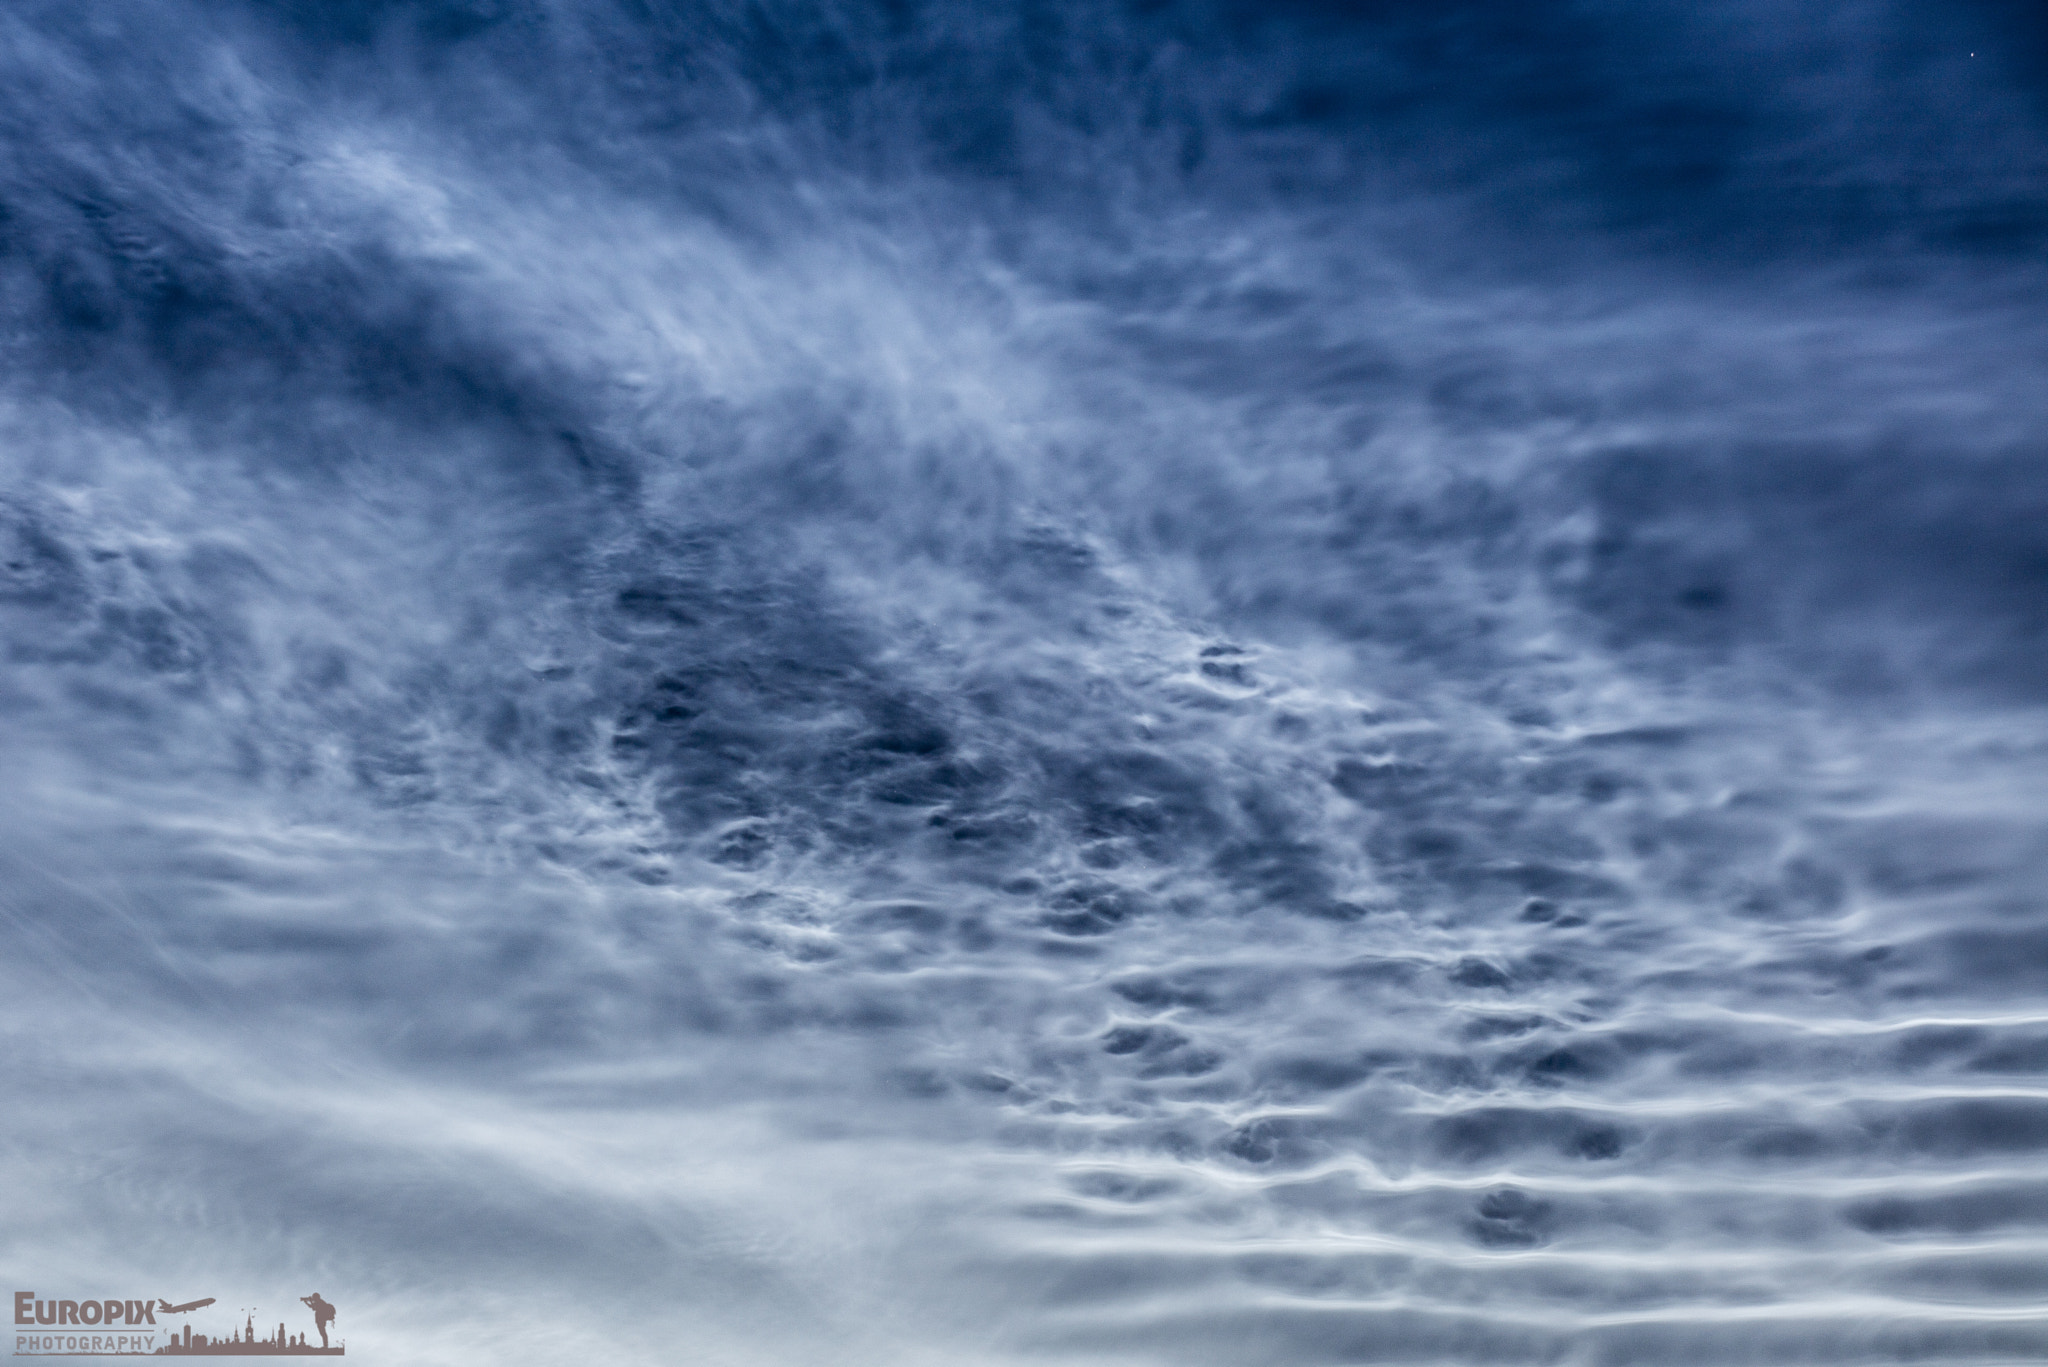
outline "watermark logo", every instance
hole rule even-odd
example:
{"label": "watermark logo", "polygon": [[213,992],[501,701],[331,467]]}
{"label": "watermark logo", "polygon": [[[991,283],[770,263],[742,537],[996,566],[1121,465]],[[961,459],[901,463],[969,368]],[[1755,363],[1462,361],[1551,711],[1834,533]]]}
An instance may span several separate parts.
{"label": "watermark logo", "polygon": [[310,1313],[319,1344],[309,1343],[309,1332],[293,1332],[284,1321],[260,1338],[253,1307],[244,1311],[245,1320],[226,1335],[195,1332],[192,1321],[172,1326],[167,1317],[193,1314],[216,1304],[216,1298],[207,1297],[176,1304],[162,1298],[134,1300],[94,1300],[40,1299],[34,1291],[14,1292],[15,1355],[112,1356],[343,1356],[345,1344],[330,1340],[329,1328],[337,1317],[337,1309],[317,1292],[299,1299]]}

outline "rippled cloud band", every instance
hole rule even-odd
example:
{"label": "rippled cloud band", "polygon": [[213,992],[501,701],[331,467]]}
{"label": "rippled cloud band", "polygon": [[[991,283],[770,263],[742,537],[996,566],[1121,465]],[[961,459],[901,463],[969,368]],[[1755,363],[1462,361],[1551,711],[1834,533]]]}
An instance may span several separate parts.
{"label": "rippled cloud band", "polygon": [[317,1285],[356,1355],[395,1363],[1084,1364],[2017,1362],[2047,1352],[2048,773],[2048,20],[1999,4],[1018,3],[658,4],[626,0],[29,3],[0,19],[0,1021],[0,1266],[37,1297],[218,1296],[263,1332]]}

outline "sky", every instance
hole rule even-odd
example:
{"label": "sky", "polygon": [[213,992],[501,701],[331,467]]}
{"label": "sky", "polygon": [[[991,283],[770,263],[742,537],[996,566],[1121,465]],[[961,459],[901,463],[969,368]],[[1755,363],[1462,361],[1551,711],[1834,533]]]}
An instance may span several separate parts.
{"label": "sky", "polygon": [[1998,2],[1106,3],[17,0],[0,9],[0,1246],[9,1295],[218,1300],[167,1325],[314,1329],[300,1297],[324,1295],[351,1356],[378,1363],[893,1367],[2023,1363],[2048,1352],[2048,307],[2048,15]]}

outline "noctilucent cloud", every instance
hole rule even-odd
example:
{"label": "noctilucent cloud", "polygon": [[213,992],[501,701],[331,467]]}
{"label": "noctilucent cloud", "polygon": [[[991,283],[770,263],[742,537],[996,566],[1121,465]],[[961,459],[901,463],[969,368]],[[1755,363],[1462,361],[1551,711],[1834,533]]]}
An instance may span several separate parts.
{"label": "noctilucent cloud", "polygon": [[299,1335],[322,1294],[351,1357],[374,1363],[904,1367],[2021,1363],[2048,1351],[2048,14],[1990,0],[1448,3],[642,0],[19,0],[0,21],[0,1291],[133,1299]]}

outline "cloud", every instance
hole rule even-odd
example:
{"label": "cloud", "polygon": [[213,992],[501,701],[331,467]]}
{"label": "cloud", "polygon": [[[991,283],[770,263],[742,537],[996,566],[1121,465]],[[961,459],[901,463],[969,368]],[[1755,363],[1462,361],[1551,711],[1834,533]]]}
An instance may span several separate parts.
{"label": "cloud", "polygon": [[320,1284],[360,1343],[403,1360],[669,1356],[680,1342],[717,1361],[1338,1359],[1373,1349],[1406,1360],[2025,1351],[2009,1261],[2037,1221],[2023,1169],[2035,1123],[2041,527],[2036,80],[2009,19],[1987,11],[1257,7],[793,9],[508,5],[28,8],[6,19],[0,575],[6,953],[14,1284],[117,1292],[198,1269],[281,1305]]}

